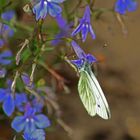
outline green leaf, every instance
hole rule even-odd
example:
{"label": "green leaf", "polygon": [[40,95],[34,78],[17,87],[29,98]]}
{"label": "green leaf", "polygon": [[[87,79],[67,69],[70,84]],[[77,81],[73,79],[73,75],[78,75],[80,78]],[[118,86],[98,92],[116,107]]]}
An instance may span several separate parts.
{"label": "green leaf", "polygon": [[31,52],[28,47],[26,50],[24,50],[21,56],[21,60],[24,62],[31,56]]}

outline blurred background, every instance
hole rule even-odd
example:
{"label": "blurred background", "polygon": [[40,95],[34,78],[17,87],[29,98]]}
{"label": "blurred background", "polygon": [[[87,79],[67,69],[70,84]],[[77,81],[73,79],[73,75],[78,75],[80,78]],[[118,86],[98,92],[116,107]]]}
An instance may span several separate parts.
{"label": "blurred background", "polygon": [[[112,116],[111,120],[104,120],[97,116],[92,118],[88,115],[81,102],[78,93],[77,88],[78,78],[73,70],[67,63],[63,62],[59,67],[58,72],[68,81],[67,85],[71,90],[71,94],[58,94],[58,100],[62,113],[62,117],[66,124],[72,129],[72,133],[70,136],[58,125],[51,131],[47,132],[47,139],[50,140],[88,140],[140,140],[140,73],[140,27],[140,8],[138,8],[136,12],[128,13],[123,17],[125,25],[128,31],[127,34],[123,34],[121,26],[116,17],[116,16],[109,12],[104,12],[98,20],[92,20],[94,30],[96,34],[96,40],[93,41],[88,35],[88,39],[85,44],[80,44],[85,51],[91,53],[97,57],[101,61],[97,64],[98,74],[98,80],[104,92],[109,104]],[[0,123],[0,140],[11,140],[13,130],[11,129],[8,120]],[[102,7],[107,8],[113,7],[114,0],[96,0],[95,7],[96,8]],[[26,19],[30,23],[30,19],[27,14],[23,14],[19,19],[26,23]],[[16,45],[17,40],[13,40]]]}

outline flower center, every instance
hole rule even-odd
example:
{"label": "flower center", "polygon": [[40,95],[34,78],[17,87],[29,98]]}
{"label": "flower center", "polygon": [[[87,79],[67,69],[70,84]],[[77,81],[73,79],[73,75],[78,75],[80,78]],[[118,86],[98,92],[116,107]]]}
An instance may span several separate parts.
{"label": "flower center", "polygon": [[44,1],[44,4],[47,5],[47,1]]}
{"label": "flower center", "polygon": [[26,122],[27,122],[31,121],[33,124],[34,120],[33,118],[26,118]]}

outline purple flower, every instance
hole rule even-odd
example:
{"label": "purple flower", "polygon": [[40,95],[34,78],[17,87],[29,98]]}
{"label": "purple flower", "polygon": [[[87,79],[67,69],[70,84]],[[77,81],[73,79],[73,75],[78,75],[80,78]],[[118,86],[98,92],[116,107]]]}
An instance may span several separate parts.
{"label": "purple flower", "polygon": [[80,32],[81,30],[82,40],[84,43],[87,37],[88,32],[90,32],[92,39],[95,39],[95,35],[90,22],[90,10],[89,6],[86,6],[85,12],[83,18],[81,19],[79,24],[77,28],[73,31],[71,35],[74,36]]}
{"label": "purple flower", "polygon": [[[21,104],[25,102],[24,101],[21,96],[23,95],[21,94],[16,94],[18,93],[13,94],[11,91],[11,82],[10,80],[7,82],[8,88],[4,89],[6,88],[0,88],[0,102],[4,103],[3,104],[2,107],[7,116],[11,116],[14,111],[16,106],[17,106],[18,102]],[[20,96],[20,100],[19,98]]]}
{"label": "purple flower", "polygon": [[125,14],[126,12],[127,11],[131,12],[136,10],[137,8],[137,4],[136,0],[117,0],[115,4],[115,11],[121,14]]}
{"label": "purple flower", "polygon": [[41,1],[37,3],[33,8],[33,12],[36,16],[36,20],[43,19],[48,15],[46,14],[49,14],[53,17],[55,17],[61,13],[62,11],[61,7],[57,4],[64,2],[63,1],[65,0],[39,0]]}
{"label": "purple flower", "polygon": [[35,131],[29,134],[28,133],[24,133],[24,137],[23,135],[24,139],[25,140],[45,140],[45,134],[44,130],[40,129],[36,129]]}
{"label": "purple flower", "polygon": [[10,50],[6,50],[1,53],[0,54],[0,64],[3,65],[7,65],[11,64],[12,60],[9,59],[12,58],[12,52]]}
{"label": "purple flower", "polygon": [[95,62],[97,61],[95,57],[94,56],[90,54],[86,54],[75,41],[72,41],[71,44],[74,50],[74,51],[76,54],[78,58],[77,60],[71,60],[71,64],[72,63],[77,66],[78,69],[80,69],[85,65],[87,64],[90,65]]}
{"label": "purple flower", "polygon": [[44,129],[50,126],[50,122],[48,118],[48,117],[43,114],[36,114],[36,111],[32,108],[31,107],[27,108],[27,109],[23,116],[19,116],[15,117],[13,121],[12,122],[12,128],[14,129],[18,132],[24,131],[25,134],[30,134],[34,132],[35,130],[40,129]]}

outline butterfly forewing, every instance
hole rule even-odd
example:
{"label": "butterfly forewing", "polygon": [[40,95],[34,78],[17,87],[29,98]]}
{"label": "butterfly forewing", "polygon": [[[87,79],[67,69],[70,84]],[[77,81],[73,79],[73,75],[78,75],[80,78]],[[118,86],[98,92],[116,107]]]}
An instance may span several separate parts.
{"label": "butterfly forewing", "polygon": [[78,85],[78,89],[80,97],[85,108],[89,114],[89,115],[94,116],[96,115],[96,103],[95,98],[93,94],[93,91],[91,83],[91,79],[89,75],[86,71],[81,71],[80,73],[80,77]]}

